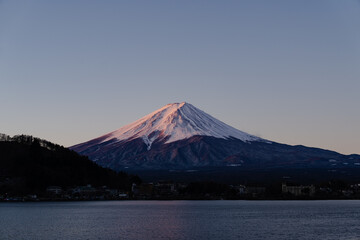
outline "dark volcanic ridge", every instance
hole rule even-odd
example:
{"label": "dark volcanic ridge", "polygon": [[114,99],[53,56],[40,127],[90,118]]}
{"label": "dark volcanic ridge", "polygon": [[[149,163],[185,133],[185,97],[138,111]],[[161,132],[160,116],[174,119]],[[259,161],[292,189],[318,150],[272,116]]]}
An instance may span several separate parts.
{"label": "dark volcanic ridge", "polygon": [[191,170],[195,168],[199,171],[214,167],[228,172],[231,168],[246,171],[257,171],[281,169],[322,169],[326,171],[337,171],[341,169],[360,169],[360,155],[343,155],[333,151],[301,146],[292,146],[269,141],[238,130],[218,120],[188,103],[169,104],[138,120],[113,132],[81,144],[70,147],[79,153],[87,156],[99,165],[116,170],[139,171],[153,171],[162,170],[166,171],[183,170]]}

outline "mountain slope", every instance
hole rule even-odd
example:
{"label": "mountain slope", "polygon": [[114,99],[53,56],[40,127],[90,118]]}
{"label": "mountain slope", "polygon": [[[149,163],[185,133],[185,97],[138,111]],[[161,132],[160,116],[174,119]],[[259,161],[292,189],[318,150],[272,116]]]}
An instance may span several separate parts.
{"label": "mountain slope", "polygon": [[169,104],[150,114],[120,129],[90,141],[70,147],[76,151],[87,156],[100,165],[117,170],[127,169],[170,170],[181,170],[209,167],[235,167],[243,169],[308,168],[316,168],[335,169],[360,167],[360,155],[347,156],[331,151],[301,146],[291,146],[265,140],[238,130],[212,117],[188,103]]}
{"label": "mountain slope", "polygon": [[195,136],[209,136],[226,139],[231,138],[236,138],[245,141],[259,141],[261,139],[236,129],[214,118],[208,114],[188,103],[183,102],[181,103],[177,103],[169,104],[153,112],[138,120],[115,131],[83,144],[81,144],[71,147],[78,152],[91,146],[108,142],[121,142],[133,140],[140,137],[146,145],[149,151],[153,142],[157,141],[161,141],[164,143],[169,143],[189,138]]}

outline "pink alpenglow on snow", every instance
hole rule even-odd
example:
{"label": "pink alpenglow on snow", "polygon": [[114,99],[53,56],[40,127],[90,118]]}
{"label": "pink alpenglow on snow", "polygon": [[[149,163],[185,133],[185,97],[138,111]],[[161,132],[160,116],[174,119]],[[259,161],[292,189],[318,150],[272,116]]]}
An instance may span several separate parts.
{"label": "pink alpenglow on snow", "polygon": [[165,143],[169,143],[189,138],[197,135],[202,136],[209,136],[226,139],[229,138],[236,138],[243,141],[258,141],[262,139],[246,133],[232,127],[216,119],[208,114],[188,103],[183,102],[181,103],[176,103],[168,104],[136,121],[117,130],[101,137],[103,142],[115,139],[119,141],[126,141],[141,137],[150,150],[152,143],[156,140],[161,140],[166,139]]}
{"label": "pink alpenglow on snow", "polygon": [[122,128],[92,140],[71,147],[71,149],[89,158],[100,165],[117,171],[130,170],[134,171],[141,170],[189,170],[206,167],[212,168],[216,171],[220,171],[222,167],[232,167],[243,170],[285,169],[289,168],[294,169],[323,169],[326,173],[328,169],[338,168],[357,167],[360,162],[360,156],[356,155],[346,156],[332,151],[302,146],[292,146],[263,139],[236,129],[218,120],[190,104],[185,102],[169,104]]}

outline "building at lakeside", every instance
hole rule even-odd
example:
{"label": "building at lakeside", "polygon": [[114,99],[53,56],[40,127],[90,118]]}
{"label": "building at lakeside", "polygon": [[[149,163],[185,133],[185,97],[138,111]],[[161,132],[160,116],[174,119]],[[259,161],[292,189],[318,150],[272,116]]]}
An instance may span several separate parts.
{"label": "building at lakeside", "polygon": [[283,183],[282,186],[282,193],[289,193],[295,196],[313,196],[315,193],[315,186],[311,185],[307,186],[299,185],[301,186],[289,186],[285,183]]}
{"label": "building at lakeside", "polygon": [[50,186],[46,188],[46,192],[52,194],[58,195],[62,193],[63,191],[61,187],[59,186]]}

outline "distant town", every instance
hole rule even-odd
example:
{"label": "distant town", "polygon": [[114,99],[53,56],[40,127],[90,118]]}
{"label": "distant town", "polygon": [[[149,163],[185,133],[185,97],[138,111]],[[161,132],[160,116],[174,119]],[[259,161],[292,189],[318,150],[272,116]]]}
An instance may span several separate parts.
{"label": "distant town", "polygon": [[284,182],[280,185],[267,187],[261,186],[230,185],[211,182],[177,183],[169,181],[162,181],[151,183],[132,184],[131,191],[125,191],[117,189],[108,188],[107,186],[98,187],[94,187],[89,184],[84,186],[77,186],[65,189],[59,186],[48,186],[44,192],[40,193],[28,194],[25,196],[17,196],[5,194],[0,195],[0,201],[7,202],[32,201],[85,201],[108,200],[296,200],[339,199],[360,199],[360,183],[349,185],[339,181],[330,182],[323,185],[290,185]]}

